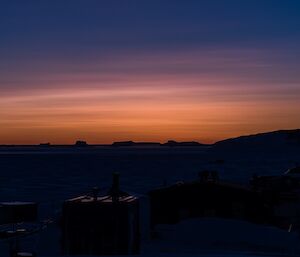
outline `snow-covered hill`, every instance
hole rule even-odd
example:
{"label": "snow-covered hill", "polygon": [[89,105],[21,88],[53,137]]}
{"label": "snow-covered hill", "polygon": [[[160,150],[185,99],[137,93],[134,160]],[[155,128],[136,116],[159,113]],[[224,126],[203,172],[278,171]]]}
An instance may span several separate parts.
{"label": "snow-covered hill", "polygon": [[[271,147],[280,148],[300,148],[300,129],[296,129],[294,130],[280,130],[272,132],[269,132],[252,135],[243,136],[235,138],[227,139],[216,143],[213,145],[217,148],[230,148],[234,150],[237,149],[241,150],[242,149],[246,150],[249,149],[264,150]],[[271,150],[273,149],[268,149]]]}

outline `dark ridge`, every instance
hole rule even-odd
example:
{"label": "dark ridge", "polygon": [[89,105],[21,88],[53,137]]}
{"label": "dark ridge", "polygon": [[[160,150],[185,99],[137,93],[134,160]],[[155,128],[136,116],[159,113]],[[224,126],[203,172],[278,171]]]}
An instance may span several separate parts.
{"label": "dark ridge", "polygon": [[218,147],[224,147],[241,146],[245,147],[274,146],[300,146],[300,129],[295,129],[291,130],[280,130],[269,132],[260,133],[251,135],[247,135],[228,139],[216,142],[213,146]]}
{"label": "dark ridge", "polygon": [[193,141],[179,142],[172,140],[170,140],[162,145],[167,146],[172,146],[170,147],[177,146],[204,146],[206,145],[195,141]]}
{"label": "dark ridge", "polygon": [[114,146],[168,146],[172,147],[181,146],[208,146],[195,141],[179,142],[173,140],[169,140],[168,142],[162,144],[158,142],[141,142],[127,141],[115,142],[111,145]]}
{"label": "dark ridge", "polygon": [[40,143],[39,146],[44,147],[50,147],[51,145],[49,142],[47,143]]}
{"label": "dark ridge", "polygon": [[142,142],[126,141],[119,141],[121,142],[116,142],[112,143],[112,146],[117,146],[115,147],[122,146],[160,146],[162,145],[158,142]]}
{"label": "dark ridge", "polygon": [[78,147],[84,147],[88,146],[88,145],[86,141],[77,140],[79,141],[76,141],[75,146]]}

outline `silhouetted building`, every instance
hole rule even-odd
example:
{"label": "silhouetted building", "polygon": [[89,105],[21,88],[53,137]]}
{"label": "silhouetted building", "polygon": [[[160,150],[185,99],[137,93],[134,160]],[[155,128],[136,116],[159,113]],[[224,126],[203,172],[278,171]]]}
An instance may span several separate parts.
{"label": "silhouetted building", "polygon": [[298,166],[294,168],[290,169],[282,175],[276,176],[262,176],[254,175],[250,181],[251,186],[256,190],[261,191],[265,199],[270,203],[272,207],[275,224],[280,227],[285,228],[296,230],[300,231],[300,170]]}
{"label": "silhouetted building", "polygon": [[160,188],[149,192],[151,209],[151,225],[153,229],[158,224],[174,224],[179,222],[184,219],[200,217],[215,217],[237,219],[241,219],[256,223],[264,223],[271,220],[272,214],[271,209],[262,197],[260,193],[248,187],[222,181],[220,181],[217,172],[203,171],[200,175],[200,179],[192,182],[181,182],[168,187]]}
{"label": "silhouetted building", "polygon": [[259,176],[255,174],[253,176],[251,180],[250,179],[250,183],[254,188],[262,190],[267,192],[269,191],[275,194],[279,195],[287,192],[292,193],[299,190],[300,186],[300,167],[294,167],[285,172],[283,175],[275,176]]}
{"label": "silhouetted building", "polygon": [[64,203],[63,208],[62,232],[63,236],[63,252],[66,254],[92,254],[96,255],[127,254],[137,254],[139,251],[140,238],[139,231],[139,202],[137,197],[128,194],[119,190],[118,174],[115,174],[112,186],[107,195],[103,196],[98,196],[96,188],[91,195],[87,195],[68,200]]}
{"label": "silhouetted building", "polygon": [[1,203],[0,204],[0,224],[18,223],[25,222],[33,222],[37,220],[38,216],[38,207],[37,203],[31,202],[3,202]]}

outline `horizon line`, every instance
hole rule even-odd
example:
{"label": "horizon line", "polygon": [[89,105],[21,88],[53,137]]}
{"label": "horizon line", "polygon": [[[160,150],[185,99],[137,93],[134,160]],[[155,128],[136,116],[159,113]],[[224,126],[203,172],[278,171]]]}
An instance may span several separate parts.
{"label": "horizon line", "polygon": [[202,143],[201,141],[195,140],[180,140],[170,139],[163,141],[146,141],[125,140],[112,141],[111,143],[90,143],[84,139],[80,139],[74,140],[74,143],[57,143],[53,144],[50,142],[44,142],[29,144],[1,144],[0,142],[0,147],[11,146],[47,146],[45,145],[52,146],[76,146],[76,142],[81,142],[86,143],[86,146],[112,146],[116,143],[124,143],[129,142],[127,143],[142,144],[159,144],[163,146],[163,145],[168,143],[172,141],[176,143],[197,143],[204,146],[207,145],[207,146],[216,144],[216,143],[227,140],[237,138],[251,136],[263,134],[274,133],[279,132],[300,131],[300,128],[296,128],[292,129],[282,129],[267,131],[260,132],[249,134],[243,134],[238,136],[226,138],[224,138],[220,140],[213,141],[212,143]]}

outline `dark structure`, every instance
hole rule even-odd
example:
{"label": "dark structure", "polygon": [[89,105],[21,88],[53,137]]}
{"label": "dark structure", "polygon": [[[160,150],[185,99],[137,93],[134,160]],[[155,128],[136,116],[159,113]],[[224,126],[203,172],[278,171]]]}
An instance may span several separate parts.
{"label": "dark structure", "polygon": [[248,187],[225,182],[219,180],[218,173],[213,171],[205,171],[200,173],[199,179],[195,181],[186,183],[182,182],[171,186],[154,190],[149,192],[151,209],[151,225],[153,229],[158,224],[174,224],[184,219],[199,217],[216,217],[246,220],[255,223],[264,223],[267,221],[272,221],[272,214],[271,207],[261,193]]}
{"label": "dark structure", "polygon": [[0,205],[0,223],[1,227],[0,234],[0,239],[5,240],[9,245],[9,256],[13,257],[30,256],[37,256],[33,253],[25,252],[20,251],[20,246],[21,240],[25,237],[38,232],[38,229],[33,226],[27,226],[30,224],[37,224],[38,216],[38,204],[33,202],[2,202]]}
{"label": "dark structure", "polygon": [[107,195],[103,196],[98,196],[98,189],[94,188],[92,195],[87,195],[68,200],[63,204],[62,232],[63,252],[66,254],[92,254],[96,255],[127,254],[135,254],[139,253],[140,236],[139,235],[139,202],[137,197],[128,194],[119,190],[119,179],[118,174],[114,174],[113,184]]}
{"label": "dark structure", "polygon": [[184,219],[199,217],[216,217],[234,219],[242,219],[253,223],[273,225],[284,229],[300,231],[300,168],[294,168],[280,176],[260,176],[254,175],[249,185],[241,185],[220,181],[217,171],[204,171],[199,174],[199,179],[195,181],[186,183],[181,182],[171,186],[157,189],[149,192],[151,209],[151,225],[153,229],[158,224],[174,224],[179,222]]}
{"label": "dark structure", "polygon": [[297,191],[300,187],[300,167],[295,167],[288,170],[283,174],[279,176],[259,176],[255,174],[253,176],[251,180],[250,179],[250,184],[257,189],[263,190],[266,191],[272,191],[270,192],[281,194],[285,192],[289,192],[291,193]]}
{"label": "dark structure", "polygon": [[278,176],[262,176],[254,175],[250,181],[250,184],[254,190],[263,192],[265,199],[268,199],[268,201],[271,205],[275,222],[275,225],[286,229],[300,231],[300,170],[299,166],[294,168],[290,169],[282,175]]}
{"label": "dark structure", "polygon": [[37,203],[31,202],[3,202],[1,203],[0,204],[0,224],[18,223],[23,222],[33,222],[37,220],[38,212],[38,207]]}

